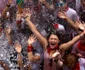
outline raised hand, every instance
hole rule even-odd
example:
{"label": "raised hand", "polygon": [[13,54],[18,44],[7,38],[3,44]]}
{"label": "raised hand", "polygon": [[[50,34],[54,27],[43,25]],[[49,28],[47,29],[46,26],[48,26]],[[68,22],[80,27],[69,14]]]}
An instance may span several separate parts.
{"label": "raised hand", "polygon": [[28,45],[30,45],[36,41],[36,37],[37,36],[31,35],[28,40]]}
{"label": "raised hand", "polygon": [[22,11],[24,12],[20,15],[24,18],[30,20],[31,16],[31,10],[30,12],[29,8],[26,8]]}
{"label": "raised hand", "polygon": [[65,12],[59,12],[58,15],[58,17],[64,19],[68,17],[66,15]]}
{"label": "raised hand", "polygon": [[12,4],[12,0],[8,0],[8,4],[11,5]]}
{"label": "raised hand", "polygon": [[83,31],[85,28],[85,23],[83,22],[81,23],[80,21],[76,21],[75,23],[78,27],[79,29]]}
{"label": "raised hand", "polygon": [[39,0],[39,2],[43,3],[44,2],[47,0]]}
{"label": "raised hand", "polygon": [[14,46],[16,51],[19,53],[21,53],[22,49],[22,48],[18,41],[17,41]]}

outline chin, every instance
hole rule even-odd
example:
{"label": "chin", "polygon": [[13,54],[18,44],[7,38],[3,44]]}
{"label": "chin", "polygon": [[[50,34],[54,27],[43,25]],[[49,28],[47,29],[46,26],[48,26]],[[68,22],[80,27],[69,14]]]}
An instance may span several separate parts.
{"label": "chin", "polygon": [[50,48],[54,48],[58,45],[50,45]]}

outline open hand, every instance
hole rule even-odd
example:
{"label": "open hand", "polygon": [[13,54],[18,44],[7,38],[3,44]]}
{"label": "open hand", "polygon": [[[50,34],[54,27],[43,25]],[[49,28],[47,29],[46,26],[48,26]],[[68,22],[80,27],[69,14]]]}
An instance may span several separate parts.
{"label": "open hand", "polygon": [[12,5],[10,4],[12,4],[12,0],[8,0],[8,4]]}
{"label": "open hand", "polygon": [[36,37],[37,36],[31,35],[28,40],[28,45],[30,45],[36,41]]}
{"label": "open hand", "polygon": [[66,14],[64,13],[66,12],[58,12],[58,17],[63,19],[67,18]]}
{"label": "open hand", "polygon": [[77,21],[75,22],[78,27],[80,30],[84,30],[85,28],[85,23],[83,22]]}
{"label": "open hand", "polygon": [[32,12],[31,14],[31,10],[30,12],[29,8],[26,8],[23,10],[23,14],[22,12],[21,16],[26,19],[26,17],[29,21],[30,20]]}

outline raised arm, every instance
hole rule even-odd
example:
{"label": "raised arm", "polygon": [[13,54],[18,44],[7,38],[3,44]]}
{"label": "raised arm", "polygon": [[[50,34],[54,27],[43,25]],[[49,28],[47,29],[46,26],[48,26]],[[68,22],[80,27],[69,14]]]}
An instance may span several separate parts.
{"label": "raised arm", "polygon": [[45,49],[48,43],[47,42],[46,38],[43,37],[38,31],[36,27],[32,22],[30,19],[31,15],[30,13],[25,13],[27,12],[23,13],[27,16],[25,20],[26,20],[27,24],[32,32],[33,32],[36,37],[40,42],[43,46],[44,48]]}
{"label": "raised arm", "polygon": [[70,41],[61,45],[60,46],[60,50],[66,50],[73,46],[77,41],[85,35],[85,29],[82,33],[76,36]]}
{"label": "raised arm", "polygon": [[28,57],[30,61],[36,61],[40,59],[40,54],[36,53],[39,55],[34,55],[33,52],[33,48],[32,44],[36,41],[36,36],[32,35],[31,35],[28,40],[28,48],[27,46],[28,53]]}
{"label": "raised arm", "polygon": [[58,17],[63,19],[67,21],[72,28],[76,31],[79,32],[79,31],[84,29],[84,27],[82,23],[77,21],[76,22],[72,21],[69,17],[68,18],[64,12],[59,12],[58,15]]}
{"label": "raised arm", "polygon": [[4,9],[2,13],[1,17],[5,18],[6,17],[6,13],[8,10],[12,2],[12,0],[8,0],[8,3]]}

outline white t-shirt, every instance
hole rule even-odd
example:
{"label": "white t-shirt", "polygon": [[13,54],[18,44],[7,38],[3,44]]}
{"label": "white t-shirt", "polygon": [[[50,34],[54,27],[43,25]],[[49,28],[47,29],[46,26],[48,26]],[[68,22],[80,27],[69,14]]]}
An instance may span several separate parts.
{"label": "white t-shirt", "polygon": [[72,20],[74,21],[79,20],[79,17],[77,13],[74,9],[70,8],[69,7],[68,11],[65,12],[68,17]]}

